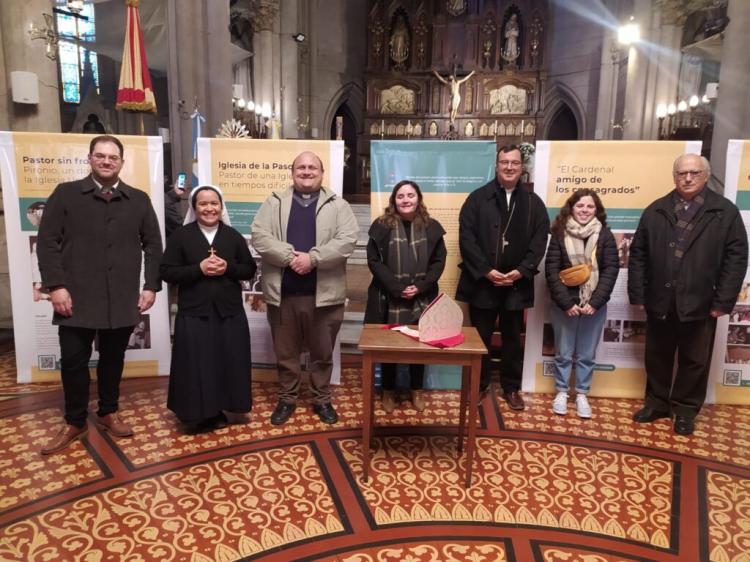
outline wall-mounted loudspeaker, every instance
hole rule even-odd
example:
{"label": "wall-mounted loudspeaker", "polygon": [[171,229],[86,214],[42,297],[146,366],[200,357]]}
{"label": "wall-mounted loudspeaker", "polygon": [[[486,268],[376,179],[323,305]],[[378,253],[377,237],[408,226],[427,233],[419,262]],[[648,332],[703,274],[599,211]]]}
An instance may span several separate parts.
{"label": "wall-mounted loudspeaker", "polygon": [[11,71],[11,81],[12,99],[14,103],[35,104],[39,104],[39,95],[38,78],[36,74],[32,72],[22,71]]}

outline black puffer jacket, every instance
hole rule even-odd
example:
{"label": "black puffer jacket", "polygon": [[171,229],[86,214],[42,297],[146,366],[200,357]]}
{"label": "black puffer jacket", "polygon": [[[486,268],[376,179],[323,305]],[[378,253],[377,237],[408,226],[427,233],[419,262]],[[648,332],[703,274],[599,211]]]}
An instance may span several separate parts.
{"label": "black puffer jacket", "polygon": [[[554,234],[550,239],[545,260],[545,272],[550,294],[555,305],[563,311],[567,311],[574,305],[579,304],[579,287],[567,287],[560,280],[559,275],[560,271],[572,266],[565,248],[564,239]],[[609,228],[605,227],[600,232],[596,254],[599,273],[599,281],[593,292],[589,303],[594,309],[598,310],[608,302],[616,282],[619,272],[619,259],[616,243],[613,235]]]}

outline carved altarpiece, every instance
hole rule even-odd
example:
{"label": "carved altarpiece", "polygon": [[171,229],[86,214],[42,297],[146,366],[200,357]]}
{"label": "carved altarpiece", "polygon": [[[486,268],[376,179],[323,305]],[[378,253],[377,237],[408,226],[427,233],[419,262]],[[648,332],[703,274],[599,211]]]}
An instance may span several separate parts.
{"label": "carved altarpiece", "polygon": [[[495,139],[498,144],[534,142],[543,119],[544,87],[547,74],[544,56],[548,18],[546,0],[368,0],[366,90],[367,94],[366,125],[360,148],[360,157],[367,162],[370,139]],[[363,189],[369,190],[366,163],[363,167]],[[451,109],[457,100],[459,105],[451,128]],[[460,84],[456,95],[451,78]],[[441,82],[432,71],[437,72],[446,82]],[[467,81],[463,79],[475,71]]]}

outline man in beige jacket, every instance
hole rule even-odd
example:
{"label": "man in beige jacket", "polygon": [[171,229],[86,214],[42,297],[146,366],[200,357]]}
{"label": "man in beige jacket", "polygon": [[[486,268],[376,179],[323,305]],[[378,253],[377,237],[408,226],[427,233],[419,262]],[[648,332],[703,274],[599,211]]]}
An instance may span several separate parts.
{"label": "man in beige jacket", "polygon": [[313,409],[323,423],[334,424],[339,420],[331,402],[330,381],[333,364],[333,349],[343,319],[346,294],[346,261],[353,251],[359,230],[356,218],[347,202],[322,185],[324,170],[320,158],[312,152],[303,152],[296,157],[292,165],[292,186],[285,191],[272,193],[259,209],[252,226],[253,245],[262,258],[261,285],[268,308],[267,314],[272,333],[279,374],[279,401],[271,417],[271,424],[278,425],[285,423],[295,410],[301,379],[300,356],[303,349],[309,350],[312,369],[310,381],[314,399]]}

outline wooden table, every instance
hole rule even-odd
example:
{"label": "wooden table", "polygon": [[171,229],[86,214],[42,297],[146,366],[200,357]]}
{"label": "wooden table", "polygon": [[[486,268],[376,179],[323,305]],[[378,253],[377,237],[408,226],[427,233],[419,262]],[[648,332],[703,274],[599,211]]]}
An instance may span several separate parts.
{"label": "wooden table", "polygon": [[365,324],[358,345],[362,353],[363,416],[362,420],[363,470],[364,482],[368,482],[370,462],[370,445],[374,422],[373,393],[374,380],[373,363],[429,364],[462,365],[462,376],[458,438],[458,453],[462,452],[467,409],[468,407],[468,427],[466,449],[467,454],[465,476],[465,487],[470,487],[475,450],[475,441],[479,387],[482,355],[486,354],[487,350],[474,326],[462,328],[465,339],[464,343],[450,348],[439,348],[421,343],[400,333],[382,328],[381,324]]}

